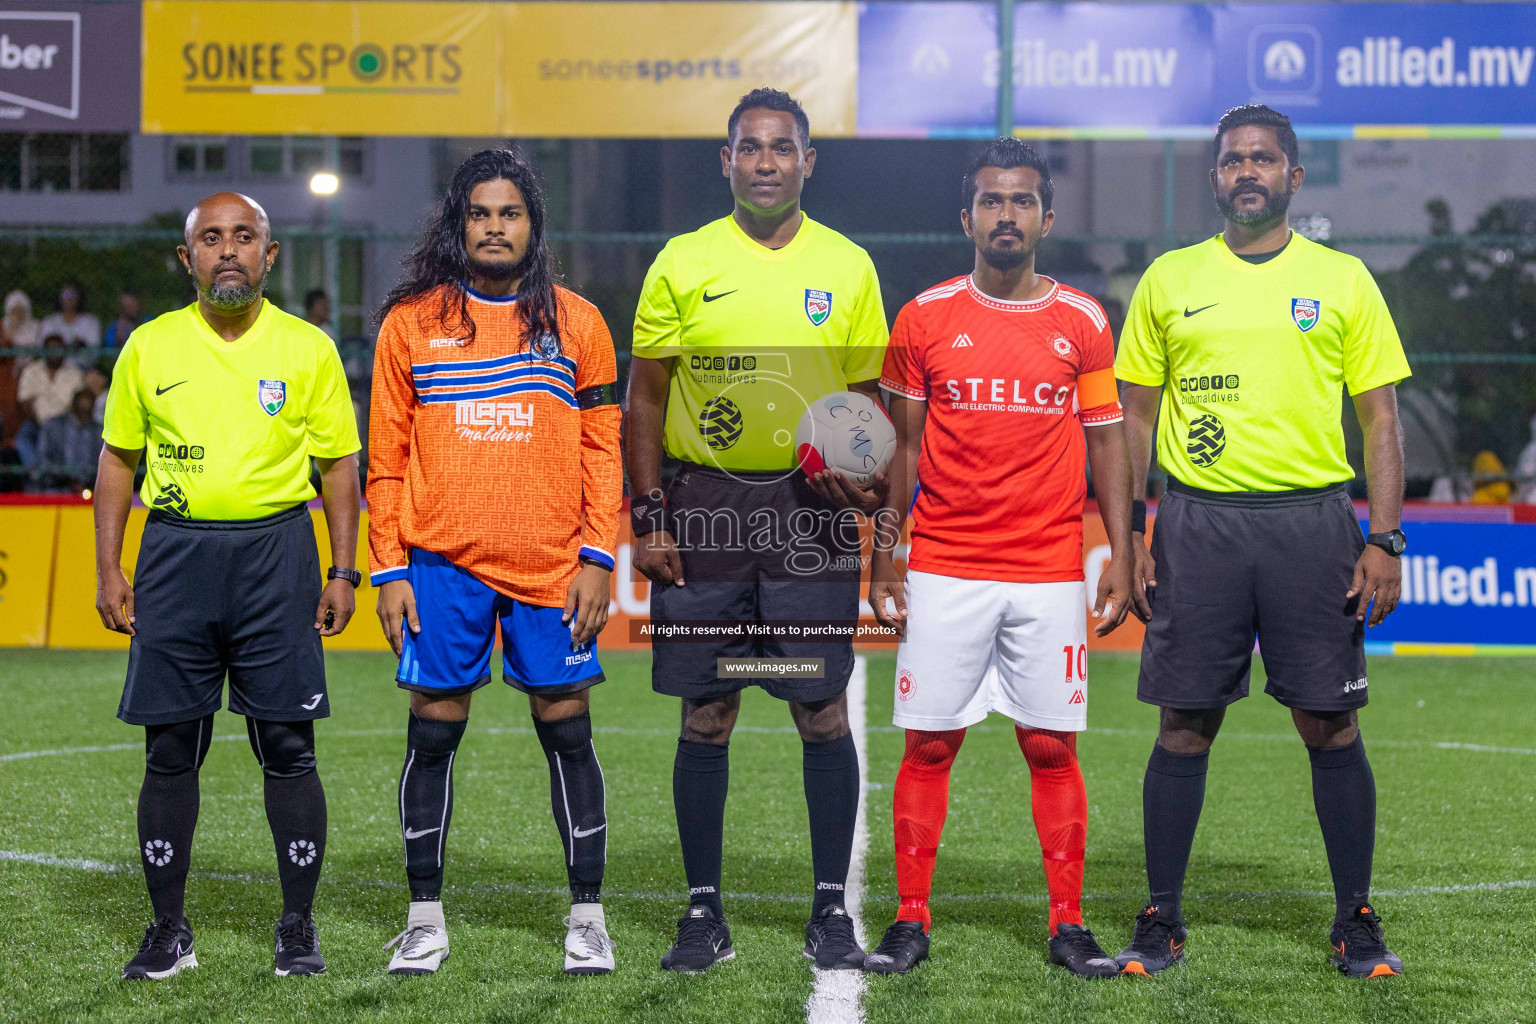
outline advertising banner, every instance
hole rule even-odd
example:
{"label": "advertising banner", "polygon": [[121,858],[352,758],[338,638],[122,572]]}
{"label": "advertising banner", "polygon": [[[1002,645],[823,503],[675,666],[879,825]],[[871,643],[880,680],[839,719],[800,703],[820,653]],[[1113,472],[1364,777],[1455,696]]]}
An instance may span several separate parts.
{"label": "advertising banner", "polygon": [[[1289,113],[1302,133],[1317,137],[1436,134],[1430,126],[1478,127],[1479,133],[1536,137],[1536,4],[1176,4],[1019,3],[1015,8],[1013,65],[1015,124],[1022,131],[1091,136],[1204,136],[1227,107],[1263,101]],[[995,3],[876,2],[865,5],[859,32],[861,75],[858,125],[861,136],[991,135],[995,127],[999,58]]]}
{"label": "advertising banner", "polygon": [[0,130],[30,132],[133,132],[139,122],[139,10],[137,4],[53,3],[22,4],[0,11]]}
{"label": "advertising banner", "polygon": [[149,0],[144,4],[143,131],[159,133],[620,137],[715,137],[723,135],[725,117],[742,94],[761,84],[784,89],[800,97],[821,136],[853,134],[857,75],[857,11],[852,2],[688,3],[563,3],[345,2],[279,0]]}
{"label": "advertising banner", "polygon": [[500,36],[494,7],[485,3],[329,2],[238,0],[151,0],[143,5],[145,43],[143,131],[154,133],[409,135],[493,135],[499,131]]}
{"label": "advertising banner", "polygon": [[512,135],[598,137],[724,137],[726,117],[742,95],[761,84],[788,91],[803,103],[817,136],[853,135],[857,81],[857,11],[853,3],[799,2],[627,3],[521,3],[507,6],[504,19],[504,131]]}

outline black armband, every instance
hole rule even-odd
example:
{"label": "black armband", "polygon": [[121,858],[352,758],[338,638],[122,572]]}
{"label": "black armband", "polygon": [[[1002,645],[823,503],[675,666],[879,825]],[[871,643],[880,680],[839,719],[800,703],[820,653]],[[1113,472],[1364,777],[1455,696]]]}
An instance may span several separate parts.
{"label": "black armband", "polygon": [[606,384],[598,385],[578,390],[575,394],[578,409],[583,410],[599,407],[618,404],[616,383],[611,382]]}
{"label": "black armband", "polygon": [[637,538],[668,529],[664,500],[659,497],[632,497],[630,510],[632,533]]}
{"label": "black armband", "polygon": [[1131,514],[1131,529],[1133,533],[1146,533],[1147,506],[1145,501],[1133,500]]}

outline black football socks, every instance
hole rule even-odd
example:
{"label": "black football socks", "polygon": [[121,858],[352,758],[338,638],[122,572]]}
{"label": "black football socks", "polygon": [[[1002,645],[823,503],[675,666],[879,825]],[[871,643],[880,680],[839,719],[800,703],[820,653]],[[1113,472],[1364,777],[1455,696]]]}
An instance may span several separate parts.
{"label": "black football socks", "polygon": [[1322,832],[1335,890],[1337,920],[1346,920],[1363,904],[1368,904],[1375,838],[1376,796],[1373,774],[1364,749],[1363,738],[1358,735],[1353,742],[1343,747],[1326,749],[1309,746],[1314,804]]}
{"label": "black football socks", "polygon": [[248,735],[264,774],[264,804],[275,847],[279,878],[283,896],[283,913],[309,917],[323,862],[327,831],[327,804],[316,763],[313,721],[282,723],[247,718]]}
{"label": "black football socks", "polygon": [[549,722],[534,720],[535,731],[549,763],[552,809],[565,853],[572,903],[599,903],[606,856],[607,830],[604,777],[593,746],[590,714],[585,712],[572,718]]}
{"label": "black football socks", "polygon": [[803,742],[803,783],[809,813],[810,833],[814,878],[813,919],[829,904],[842,904],[853,844],[858,805],[860,781],[857,749],[850,733],[839,738],[819,743]]}
{"label": "black football socks", "polygon": [[214,715],[190,722],[146,727],[146,770],[137,805],[139,848],[155,918],[168,917],[177,922],[184,920],[184,901],[191,845],[200,805],[198,773],[212,738]]}
{"label": "black football socks", "polygon": [[724,817],[729,775],[728,744],[710,744],[680,739],[675,757],[673,783],[675,810],[691,904],[708,906],[717,919],[724,917],[720,891],[721,883]]}
{"label": "black football socks", "polygon": [[1155,744],[1149,760],[1143,786],[1144,843],[1151,904],[1157,906],[1160,915],[1171,920],[1181,920],[1181,900],[1187,866],[1204,798],[1209,752],[1198,754],[1173,753]]}
{"label": "black football socks", "polygon": [[407,875],[413,902],[439,901],[443,882],[443,860],[452,809],[452,766],[456,751],[467,725],[467,719],[455,722],[422,719],[411,714],[408,727],[408,750],[399,785],[400,817],[406,855]]}

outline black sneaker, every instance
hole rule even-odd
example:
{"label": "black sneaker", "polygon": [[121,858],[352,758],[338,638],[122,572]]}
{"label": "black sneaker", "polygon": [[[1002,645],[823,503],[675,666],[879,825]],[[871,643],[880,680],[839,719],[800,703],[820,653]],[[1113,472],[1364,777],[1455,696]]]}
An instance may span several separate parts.
{"label": "black sneaker", "polygon": [[1346,919],[1333,923],[1330,939],[1333,950],[1332,961],[1339,971],[1354,977],[1380,977],[1402,975],[1403,969],[1402,960],[1385,946],[1381,921],[1369,905],[1361,905]]}
{"label": "black sneaker", "polygon": [[277,976],[302,975],[315,975],[326,971],[326,964],[320,952],[316,926],[312,918],[291,911],[282,917],[275,930],[275,972]]}
{"label": "black sneaker", "polygon": [[1081,925],[1063,923],[1058,925],[1056,934],[1050,937],[1048,945],[1048,959],[1051,964],[1063,966],[1079,977],[1108,977],[1120,973],[1120,964],[1104,952],[1090,931]]}
{"label": "black sneaker", "polygon": [[122,970],[122,979],[159,980],[170,977],[183,970],[198,966],[193,946],[193,933],[189,924],[184,918],[178,921],[166,915],[155,920],[148,928],[137,954]]}
{"label": "black sneaker", "polygon": [[716,917],[709,907],[702,905],[693,905],[679,922],[676,942],[661,959],[661,969],[685,973],[701,973],[715,964],[735,957],[728,926],[724,919]]}
{"label": "black sneaker", "polygon": [[1154,974],[1184,960],[1185,927],[1182,921],[1162,916],[1157,905],[1146,905],[1138,916],[1131,942],[1116,958],[1121,973],[1142,974]]}
{"label": "black sneaker", "polygon": [[929,956],[930,940],[921,923],[916,921],[897,921],[887,929],[877,948],[865,958],[864,967],[865,972],[879,974],[905,974]]}
{"label": "black sneaker", "polygon": [[859,946],[851,918],[841,904],[830,904],[808,922],[805,929],[806,943],[803,951],[805,956],[812,959],[816,967],[827,970],[860,970],[864,965],[867,953]]}

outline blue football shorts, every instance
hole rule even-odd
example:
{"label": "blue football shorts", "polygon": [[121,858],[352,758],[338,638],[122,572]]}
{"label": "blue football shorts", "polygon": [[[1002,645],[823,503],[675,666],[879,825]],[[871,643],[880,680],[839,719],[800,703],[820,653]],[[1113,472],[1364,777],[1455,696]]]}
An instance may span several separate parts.
{"label": "blue football shorts", "polygon": [[498,621],[500,626],[503,651],[503,681],[524,692],[549,695],[580,691],[605,679],[591,639],[573,650],[570,626],[562,622],[563,608],[531,605],[496,592],[477,577],[438,554],[418,549],[411,552],[406,577],[413,589],[421,632],[414,635],[407,625],[403,631],[404,643],[396,680],[402,689],[443,696],[468,693],[491,681],[490,664]]}

